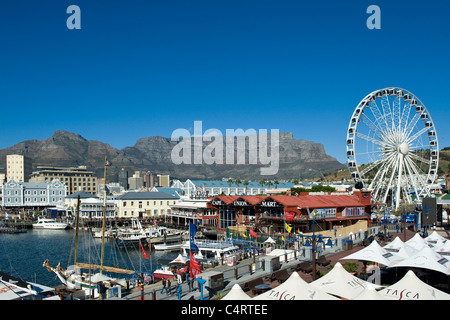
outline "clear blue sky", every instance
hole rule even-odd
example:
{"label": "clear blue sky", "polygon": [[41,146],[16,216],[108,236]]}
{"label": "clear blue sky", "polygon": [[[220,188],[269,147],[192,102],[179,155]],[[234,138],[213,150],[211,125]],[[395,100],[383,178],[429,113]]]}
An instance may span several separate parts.
{"label": "clear blue sky", "polygon": [[[364,96],[375,90],[390,86],[403,87],[418,96],[428,109],[435,123],[441,147],[449,146],[450,56],[450,2],[441,0],[409,1],[347,0],[343,1],[257,0],[142,0],[110,1],[88,0],[44,0],[36,1],[10,0],[0,2],[0,149],[28,139],[45,139],[58,130],[66,130],[81,134],[85,139],[100,140],[118,148],[134,145],[138,138],[156,135],[169,137],[176,128],[192,128],[195,120],[202,120],[204,129],[276,129],[293,132],[294,137],[323,143],[327,153],[344,163],[346,149],[345,142],[348,123],[355,107]],[[81,30],[70,30],[66,28],[67,8],[71,3],[81,7]],[[367,7],[376,3],[381,9],[381,30],[370,30],[366,27]]]}

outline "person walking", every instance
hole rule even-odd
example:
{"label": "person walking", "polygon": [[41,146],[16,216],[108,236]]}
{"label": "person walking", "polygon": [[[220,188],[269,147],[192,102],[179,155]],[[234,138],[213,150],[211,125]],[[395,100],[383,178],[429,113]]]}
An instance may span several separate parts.
{"label": "person walking", "polygon": [[164,290],[165,291],[167,295],[167,289],[166,285],[167,283],[165,278],[162,278],[162,286],[163,286],[160,293],[163,294]]}

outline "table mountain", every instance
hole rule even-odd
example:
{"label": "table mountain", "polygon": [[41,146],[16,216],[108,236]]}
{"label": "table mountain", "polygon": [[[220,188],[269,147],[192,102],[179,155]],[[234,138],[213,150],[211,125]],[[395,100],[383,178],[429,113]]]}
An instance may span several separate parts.
{"label": "table mountain", "polygon": [[[96,171],[98,177],[102,177],[105,154],[112,163],[110,174],[125,168],[131,172],[135,170],[147,170],[158,173],[167,174],[179,179],[211,179],[232,178],[245,180],[307,178],[321,175],[319,171],[326,172],[332,172],[346,167],[334,158],[326,154],[323,144],[299,139],[295,139],[290,132],[279,133],[279,170],[274,176],[261,176],[260,168],[269,167],[269,164],[249,164],[248,160],[243,164],[237,164],[236,154],[245,154],[247,160],[250,151],[247,144],[244,149],[238,148],[237,137],[234,137],[234,148],[229,149],[234,151],[235,158],[232,164],[185,164],[174,164],[171,157],[172,152],[179,142],[171,141],[171,139],[158,136],[139,138],[134,146],[121,149],[117,149],[105,143],[94,140],[87,140],[78,134],[66,131],[56,130],[53,136],[43,140],[30,140],[24,141],[7,148],[0,150],[1,167],[5,167],[5,155],[10,154],[23,154],[32,159],[33,169],[39,166],[50,166],[63,167],[85,165],[91,170]],[[191,138],[184,143],[191,142],[191,151],[193,155],[194,145],[201,148],[205,153],[205,148],[211,148],[211,142],[198,142]],[[225,151],[220,155],[220,149],[216,149],[217,156],[213,151],[212,155],[225,158]],[[261,139],[261,135],[257,135],[256,139]],[[245,137],[246,141],[248,144],[249,137]],[[225,145],[222,150],[227,150]],[[270,143],[270,134],[268,139]]]}

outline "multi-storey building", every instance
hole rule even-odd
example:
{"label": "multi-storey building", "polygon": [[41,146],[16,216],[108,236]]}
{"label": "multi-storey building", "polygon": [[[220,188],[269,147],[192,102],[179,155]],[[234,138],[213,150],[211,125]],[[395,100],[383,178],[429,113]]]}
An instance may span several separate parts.
{"label": "multi-storey building", "polygon": [[87,170],[86,166],[72,167],[65,168],[57,167],[50,167],[38,166],[37,169],[39,169],[31,174],[30,182],[49,182],[56,179],[67,185],[67,194],[72,194],[78,191],[85,191],[89,193],[97,193],[97,179],[94,175],[94,172]]}
{"label": "multi-storey building", "polygon": [[171,206],[177,203],[181,198],[175,194],[169,194],[162,192],[128,192],[117,197],[117,217],[122,218],[138,218],[161,217],[171,212]]}
{"label": "multi-storey building", "polygon": [[41,209],[55,206],[59,204],[63,204],[67,191],[66,185],[56,179],[51,182],[43,182],[39,183],[27,182],[17,182],[12,179],[7,182],[2,184],[2,207],[5,208]]}
{"label": "multi-storey building", "polygon": [[23,155],[12,154],[6,156],[6,180],[8,181],[12,179],[19,182],[27,182],[32,172],[32,163],[31,159]]}

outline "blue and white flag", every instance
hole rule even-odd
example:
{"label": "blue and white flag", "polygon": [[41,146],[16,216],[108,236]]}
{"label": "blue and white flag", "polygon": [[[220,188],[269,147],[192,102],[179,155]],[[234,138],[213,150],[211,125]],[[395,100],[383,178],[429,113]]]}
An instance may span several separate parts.
{"label": "blue and white flag", "polygon": [[195,243],[194,238],[196,234],[197,230],[197,229],[196,225],[191,222],[190,223],[190,228],[189,226],[190,232],[190,248],[191,252],[193,250],[199,251],[199,249]]}

